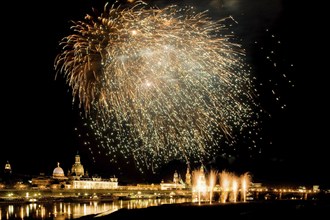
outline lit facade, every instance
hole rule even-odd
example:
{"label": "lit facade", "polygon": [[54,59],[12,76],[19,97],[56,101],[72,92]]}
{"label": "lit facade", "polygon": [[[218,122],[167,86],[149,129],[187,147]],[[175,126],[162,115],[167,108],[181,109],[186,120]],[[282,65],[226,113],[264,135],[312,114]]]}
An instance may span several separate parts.
{"label": "lit facade", "polygon": [[84,168],[80,161],[80,156],[77,154],[75,157],[75,162],[71,169],[71,174],[69,171],[68,176],[65,176],[64,172],[59,163],[58,163],[56,168],[54,168],[53,173],[51,177],[41,176],[35,177],[37,178],[32,178],[32,186],[36,188],[43,189],[49,188],[56,189],[114,189],[118,188],[118,178],[114,177],[107,179],[103,179],[99,177],[97,178],[89,178],[88,175],[84,174]]}
{"label": "lit facade", "polygon": [[104,179],[98,178],[90,178],[88,179],[74,180],[70,182],[72,188],[75,189],[114,189],[118,188],[118,183],[117,178]]}

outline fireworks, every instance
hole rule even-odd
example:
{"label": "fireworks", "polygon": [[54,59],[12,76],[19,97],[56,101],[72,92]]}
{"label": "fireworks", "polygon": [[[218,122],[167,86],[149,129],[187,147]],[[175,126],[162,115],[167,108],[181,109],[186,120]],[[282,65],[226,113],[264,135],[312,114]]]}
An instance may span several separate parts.
{"label": "fireworks", "polygon": [[133,7],[125,8],[114,5],[104,7],[103,13],[94,16],[86,15],[84,21],[73,22],[73,34],[66,37],[60,43],[64,48],[55,61],[55,69],[64,76],[72,89],[73,99],[78,97],[80,105],[84,108],[90,126],[94,132],[94,136],[110,154],[121,153],[125,158],[131,155],[137,160],[137,165],[146,164],[157,164],[177,158],[204,160],[204,158],[214,156],[220,147],[219,143],[225,138],[229,139],[233,137],[235,132],[239,132],[253,124],[254,104],[252,92],[254,91],[249,69],[244,60],[244,51],[227,32],[226,19],[214,21],[204,12],[196,12],[190,7],[180,8],[173,5],[162,8],[150,7],[142,2],[136,2]]}

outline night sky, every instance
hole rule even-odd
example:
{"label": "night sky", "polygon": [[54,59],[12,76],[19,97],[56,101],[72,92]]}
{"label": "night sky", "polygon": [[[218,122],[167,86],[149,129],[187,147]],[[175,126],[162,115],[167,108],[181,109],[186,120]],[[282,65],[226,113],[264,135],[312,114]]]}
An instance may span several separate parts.
{"label": "night sky", "polygon": [[[323,14],[316,10],[321,7],[315,3],[303,4],[299,1],[271,0],[218,0],[208,1],[191,0],[178,2],[195,6],[199,10],[209,10],[210,15],[215,19],[230,15],[236,20],[237,24],[232,28],[237,37],[242,39],[242,45],[246,49],[247,59],[252,68],[257,80],[261,106],[269,116],[263,118],[261,133],[262,141],[257,142],[258,148],[257,152],[238,151],[232,158],[216,158],[204,165],[208,168],[225,169],[237,172],[251,172],[254,180],[269,183],[319,184],[323,186],[330,186],[327,132],[329,122],[327,102],[327,85],[326,36],[322,33],[325,28]],[[175,161],[167,165],[156,174],[140,173],[134,169],[134,163],[123,165],[110,163],[110,159],[103,155],[103,151],[85,143],[86,139],[79,138],[79,131],[83,131],[83,123],[79,115],[82,111],[77,104],[72,102],[72,97],[68,86],[62,76],[55,79],[54,60],[60,50],[59,41],[70,33],[70,20],[81,20],[93,7],[101,9],[107,1],[93,0],[50,0],[43,4],[35,1],[27,1],[7,3],[2,6],[1,22],[2,58],[2,82],[1,91],[2,109],[0,167],[5,165],[6,161],[10,162],[14,173],[37,174],[44,172],[50,176],[58,161],[65,171],[71,168],[75,154],[79,152],[83,164],[88,173],[107,176],[116,175],[123,181],[151,181],[171,175],[175,169],[186,171],[184,163]],[[145,1],[160,7],[168,3],[177,3],[177,1]]]}

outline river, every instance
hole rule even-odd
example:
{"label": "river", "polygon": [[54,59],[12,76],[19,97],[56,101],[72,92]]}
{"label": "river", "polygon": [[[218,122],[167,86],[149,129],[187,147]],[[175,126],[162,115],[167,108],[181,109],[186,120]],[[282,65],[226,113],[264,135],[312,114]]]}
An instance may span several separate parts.
{"label": "river", "polygon": [[192,198],[163,198],[161,199],[143,199],[121,200],[116,200],[108,202],[97,201],[83,202],[52,202],[42,203],[38,202],[34,203],[6,203],[0,204],[0,215],[1,219],[34,219],[38,220],[45,219],[61,220],[68,219],[73,219],[78,218],[82,216],[94,214],[100,214],[98,215],[108,214],[122,208],[132,209],[141,208],[145,208],[151,206],[157,206],[163,204],[168,204],[190,202]]}

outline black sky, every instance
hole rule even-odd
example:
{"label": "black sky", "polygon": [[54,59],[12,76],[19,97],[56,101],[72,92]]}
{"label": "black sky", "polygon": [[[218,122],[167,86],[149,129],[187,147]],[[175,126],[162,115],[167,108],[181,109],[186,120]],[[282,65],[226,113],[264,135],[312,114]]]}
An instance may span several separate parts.
{"label": "black sky", "polygon": [[[242,156],[232,160],[226,159],[213,165],[223,168],[241,171],[251,171],[254,177],[260,181],[289,182],[326,185],[330,184],[327,135],[329,119],[327,103],[328,99],[326,82],[327,72],[326,50],[326,38],[323,14],[318,10],[322,7],[314,3],[303,4],[299,1],[271,0],[233,0],[193,1],[179,1],[183,4],[195,5],[199,10],[208,9],[212,17],[217,18],[230,14],[238,23],[234,28],[238,37],[242,38],[242,45],[246,48],[248,59],[258,80],[263,86],[258,85],[261,95],[260,99],[263,107],[272,116],[264,120],[262,136],[264,140],[260,145],[261,153],[247,157]],[[127,168],[123,167],[120,172],[106,160],[95,160],[98,149],[89,150],[78,137],[74,129],[82,124],[77,113],[77,106],[72,105],[72,98],[67,85],[61,77],[56,80],[53,65],[56,54],[60,51],[59,42],[61,38],[69,34],[70,20],[82,20],[86,13],[90,13],[92,6],[101,9],[106,1],[86,0],[50,0],[42,4],[37,1],[27,1],[7,3],[2,6],[1,20],[2,60],[2,83],[1,90],[2,110],[0,168],[9,160],[14,172],[36,174],[43,172],[50,175],[59,160],[65,169],[69,169],[74,162],[74,156],[78,150],[81,155],[83,164],[93,172],[105,173],[108,171],[124,178]],[[175,1],[146,1],[161,6],[166,3],[178,3]],[[276,96],[270,91],[276,90]],[[271,57],[271,63],[267,57]]]}

